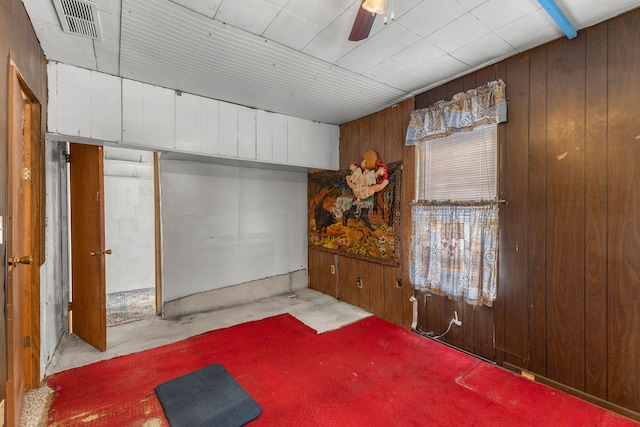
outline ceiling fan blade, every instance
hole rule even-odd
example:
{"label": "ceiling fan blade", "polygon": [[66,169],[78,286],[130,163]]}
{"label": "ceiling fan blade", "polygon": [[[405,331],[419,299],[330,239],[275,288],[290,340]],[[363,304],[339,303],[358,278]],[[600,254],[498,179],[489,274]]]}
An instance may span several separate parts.
{"label": "ceiling fan blade", "polygon": [[371,13],[366,10],[360,5],[350,34],[348,40],[353,41],[359,41],[364,39],[368,37],[375,19],[376,15]]}

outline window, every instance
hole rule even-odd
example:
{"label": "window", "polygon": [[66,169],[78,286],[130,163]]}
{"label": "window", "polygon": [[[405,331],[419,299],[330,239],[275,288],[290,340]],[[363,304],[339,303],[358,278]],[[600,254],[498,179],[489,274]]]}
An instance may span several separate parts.
{"label": "window", "polygon": [[454,133],[445,138],[425,141],[417,146],[417,200],[450,200],[454,201],[467,200],[494,200],[497,195],[497,125],[486,125],[467,132]]}
{"label": "window", "polygon": [[411,254],[409,265],[411,283],[415,286],[436,294],[462,298],[470,304],[491,306],[496,296],[498,228],[497,177],[497,124],[474,128],[470,131],[455,133],[443,138],[424,141],[417,145],[417,180],[416,199],[412,208],[412,231]]}

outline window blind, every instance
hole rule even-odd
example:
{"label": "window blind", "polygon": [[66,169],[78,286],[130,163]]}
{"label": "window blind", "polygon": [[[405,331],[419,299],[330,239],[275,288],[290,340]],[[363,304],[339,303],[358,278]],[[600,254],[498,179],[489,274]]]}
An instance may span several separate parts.
{"label": "window blind", "polygon": [[491,200],[497,197],[497,124],[478,127],[471,131],[455,133],[445,138],[429,140],[419,144],[417,152],[418,159],[417,188],[417,200]]}

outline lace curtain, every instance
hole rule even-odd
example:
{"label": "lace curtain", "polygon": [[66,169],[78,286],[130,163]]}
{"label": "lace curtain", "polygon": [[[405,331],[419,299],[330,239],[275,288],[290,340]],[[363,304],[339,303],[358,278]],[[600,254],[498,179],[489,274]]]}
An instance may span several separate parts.
{"label": "lace curtain", "polygon": [[421,288],[437,294],[463,298],[469,304],[491,306],[496,297],[496,288],[498,240],[498,202],[456,203],[447,202],[440,203],[423,201],[414,204],[412,208],[412,240],[409,265],[411,283],[417,288]]}
{"label": "lace curtain", "polygon": [[501,80],[496,80],[471,90],[454,95],[451,101],[439,101],[426,108],[412,111],[410,122],[407,131],[405,145],[410,146],[427,140],[445,137],[454,132],[470,130],[479,125],[500,123],[506,121],[506,112],[505,83]]}

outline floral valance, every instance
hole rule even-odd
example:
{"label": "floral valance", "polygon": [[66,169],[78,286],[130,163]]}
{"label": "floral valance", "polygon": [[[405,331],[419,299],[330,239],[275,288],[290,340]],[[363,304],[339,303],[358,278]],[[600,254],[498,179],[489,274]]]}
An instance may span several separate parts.
{"label": "floral valance", "polygon": [[409,146],[428,140],[446,137],[454,132],[471,130],[476,126],[499,123],[506,121],[507,111],[505,92],[505,83],[501,80],[496,80],[471,90],[454,95],[451,101],[439,101],[426,108],[411,111],[411,119],[407,130],[406,141],[405,145]]}

